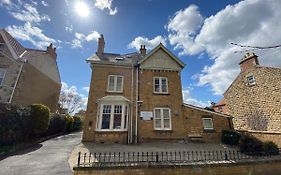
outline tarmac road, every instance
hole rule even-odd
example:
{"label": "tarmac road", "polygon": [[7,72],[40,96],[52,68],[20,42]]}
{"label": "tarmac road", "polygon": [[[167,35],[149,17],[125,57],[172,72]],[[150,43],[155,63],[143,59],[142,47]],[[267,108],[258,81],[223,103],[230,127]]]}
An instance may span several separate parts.
{"label": "tarmac road", "polygon": [[72,173],[71,169],[68,162],[69,157],[71,152],[75,146],[81,142],[81,138],[82,132],[73,133],[66,135],[61,136],[48,140],[36,145],[33,147],[19,152],[12,156],[6,158],[0,161],[0,175],[71,175]]}

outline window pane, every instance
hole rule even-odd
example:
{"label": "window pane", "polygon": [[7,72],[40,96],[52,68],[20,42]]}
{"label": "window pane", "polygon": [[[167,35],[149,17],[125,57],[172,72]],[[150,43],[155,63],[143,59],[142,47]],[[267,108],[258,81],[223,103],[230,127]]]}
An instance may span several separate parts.
{"label": "window pane", "polygon": [[155,119],[155,128],[161,128],[161,119]]}
{"label": "window pane", "polygon": [[167,79],[166,78],[162,78],[162,92],[168,92],[167,89]]}
{"label": "window pane", "polygon": [[0,69],[0,78],[3,78],[5,73],[5,69]]}
{"label": "window pane", "polygon": [[168,119],[164,119],[164,128],[168,129],[169,127],[170,129],[170,120]]}
{"label": "window pane", "polygon": [[154,115],[155,119],[161,119],[161,110],[159,109],[155,109],[155,117]]}
{"label": "window pane", "polygon": [[110,91],[114,91],[114,78],[116,77],[112,76],[109,76],[109,80],[108,84],[109,82],[108,89]]}
{"label": "window pane", "polygon": [[125,111],[124,122],[124,129],[128,128],[127,127],[127,121],[128,113],[128,109],[126,105],[125,109],[124,113]]}
{"label": "window pane", "polygon": [[110,114],[103,114],[102,119],[102,125],[101,129],[109,129],[110,125]]}
{"label": "window pane", "polygon": [[169,109],[163,109],[163,118],[165,119],[169,119],[169,114],[170,116],[169,112]]}
{"label": "window pane", "polygon": [[120,92],[121,90],[122,92],[122,85],[123,77],[119,76],[118,75],[117,80],[116,91]]}
{"label": "window pane", "polygon": [[203,119],[203,123],[204,129],[213,129],[213,126],[212,119]]}
{"label": "window pane", "polygon": [[155,78],[154,81],[154,91],[156,92],[160,92],[160,83],[159,78]]}
{"label": "window pane", "polygon": [[115,105],[114,108],[114,115],[113,128],[116,129],[121,129],[121,125],[122,111],[122,105]]}

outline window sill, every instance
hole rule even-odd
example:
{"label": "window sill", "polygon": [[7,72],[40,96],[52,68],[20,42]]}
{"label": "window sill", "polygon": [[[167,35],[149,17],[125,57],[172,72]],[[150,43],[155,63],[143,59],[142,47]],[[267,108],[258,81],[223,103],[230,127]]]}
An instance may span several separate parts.
{"label": "window sill", "polygon": [[154,129],[154,132],[173,132],[173,130],[171,129]]}
{"label": "window sill", "polygon": [[120,91],[105,91],[108,93],[115,93],[122,94],[124,92],[122,91],[118,92]]}
{"label": "window sill", "polygon": [[111,133],[109,132],[114,133],[118,132],[116,133],[121,132],[127,132],[127,130],[95,130],[95,132],[97,132],[104,133],[102,132],[107,133]]}
{"label": "window sill", "polygon": [[217,131],[214,129],[204,129],[204,133],[215,133]]}
{"label": "window sill", "polygon": [[153,92],[154,95],[171,95],[168,93],[163,93],[157,92]]}

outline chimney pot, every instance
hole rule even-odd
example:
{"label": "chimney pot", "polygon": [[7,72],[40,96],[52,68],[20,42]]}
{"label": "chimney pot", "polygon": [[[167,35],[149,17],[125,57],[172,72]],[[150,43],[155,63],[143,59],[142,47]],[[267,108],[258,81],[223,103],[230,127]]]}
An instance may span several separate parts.
{"label": "chimney pot", "polygon": [[141,45],[140,52],[141,55],[144,56],[146,55],[146,50],[145,45]]}
{"label": "chimney pot", "polygon": [[104,53],[105,43],[103,33],[102,35],[101,33],[100,38],[98,38],[98,44],[97,55],[102,55]]}

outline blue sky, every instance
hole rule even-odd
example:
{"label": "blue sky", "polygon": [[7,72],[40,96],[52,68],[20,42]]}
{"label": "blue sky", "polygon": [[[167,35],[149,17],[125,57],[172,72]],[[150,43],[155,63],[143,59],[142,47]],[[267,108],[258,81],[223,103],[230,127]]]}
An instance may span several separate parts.
{"label": "blue sky", "polygon": [[[210,101],[218,101],[223,93],[239,72],[239,61],[245,53],[241,48],[230,45],[230,42],[252,45],[265,46],[280,44],[281,38],[281,24],[280,20],[281,14],[281,3],[277,0],[247,0],[243,1],[231,0],[215,0],[211,1],[193,0],[178,0],[174,1],[168,0],[52,0],[48,1],[22,0],[0,0],[0,27],[6,29],[26,47],[44,49],[52,41],[57,48],[58,62],[61,79],[66,89],[71,88],[86,99],[91,76],[90,66],[84,61],[96,52],[97,44],[96,40],[99,34],[103,34],[106,42],[106,52],[125,53],[136,51],[141,44],[145,44],[150,49],[161,42],[184,62],[186,66],[182,72],[182,81],[184,100],[189,103],[201,106],[208,105]],[[255,51],[260,58],[260,62],[265,65],[277,67],[281,65],[280,56],[280,48],[275,50]],[[77,9],[77,2],[84,2],[89,9],[89,15],[85,17],[81,10]],[[234,51],[243,51],[237,53]]]}

